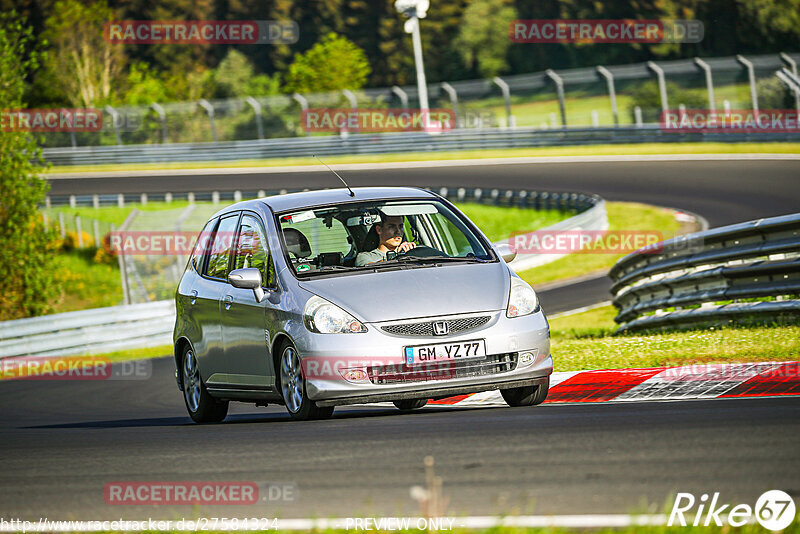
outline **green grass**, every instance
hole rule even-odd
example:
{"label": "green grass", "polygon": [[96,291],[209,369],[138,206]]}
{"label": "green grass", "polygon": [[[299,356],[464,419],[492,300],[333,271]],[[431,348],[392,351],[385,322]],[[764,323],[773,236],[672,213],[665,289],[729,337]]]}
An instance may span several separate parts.
{"label": "green grass", "polygon": [[556,210],[535,210],[523,208],[493,206],[469,203],[457,204],[460,210],[481,229],[492,242],[496,242],[507,239],[512,232],[529,231],[546,227],[572,216],[573,214]]}
{"label": "green grass", "polygon": [[[59,212],[64,213],[65,221],[70,227],[74,226],[73,220],[75,216],[80,216],[85,222],[93,219],[114,225],[118,227],[123,223],[131,211],[135,208],[143,212],[150,212],[186,208],[190,202],[183,200],[176,200],[171,203],[159,202],[150,202],[145,205],[137,203],[130,203],[121,208],[117,206],[103,206],[99,208],[87,207],[81,207],[71,208],[67,206],[52,207],[44,210],[52,224],[57,224]],[[91,232],[92,227],[85,223],[82,231]]]}
{"label": "green grass", "polygon": [[120,279],[120,273],[117,265],[98,264],[93,261],[94,249],[84,249],[56,254],[52,261],[52,276],[62,283],[63,293],[53,299],[54,313],[58,313],[118,305],[122,303],[123,298]]}
{"label": "green grass", "polygon": [[641,335],[627,335],[611,336],[617,326],[613,319],[617,312],[611,305],[584,312],[551,320],[551,347],[556,371],[622,368],[638,368],[716,363],[731,363],[797,360],[800,353],[800,326],[759,326],[712,328]]}
{"label": "green grass", "polygon": [[[657,230],[666,239],[675,235],[681,227],[681,223],[676,221],[672,210],[636,203],[606,202],[610,230]],[[587,253],[575,253],[547,264],[519,273],[520,277],[534,285],[566,279],[597,272],[606,271],[612,267],[617,260],[626,254]]]}
{"label": "green grass", "polygon": [[[424,161],[434,161],[518,157],[553,157],[635,155],[702,154],[800,153],[800,143],[777,143],[663,143],[617,144],[582,146],[542,147],[431,152],[408,152],[391,154],[330,156],[324,160],[330,165],[343,164]],[[198,169],[272,167],[306,165],[318,165],[317,161],[309,157],[301,158],[282,158],[217,162],[144,163],[113,165],[109,164],[90,166],[55,166],[48,169],[48,173],[116,172],[143,170]]]}

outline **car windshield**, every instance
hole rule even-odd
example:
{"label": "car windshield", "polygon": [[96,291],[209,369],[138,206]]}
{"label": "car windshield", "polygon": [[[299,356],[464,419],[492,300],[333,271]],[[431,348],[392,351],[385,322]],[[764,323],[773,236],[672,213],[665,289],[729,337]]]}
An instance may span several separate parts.
{"label": "car windshield", "polygon": [[412,268],[447,263],[487,262],[496,259],[484,242],[467,224],[464,217],[440,200],[378,201],[333,205],[280,213],[278,217],[285,254],[293,271],[300,277],[311,276],[321,273],[336,273],[365,271],[402,266]]}

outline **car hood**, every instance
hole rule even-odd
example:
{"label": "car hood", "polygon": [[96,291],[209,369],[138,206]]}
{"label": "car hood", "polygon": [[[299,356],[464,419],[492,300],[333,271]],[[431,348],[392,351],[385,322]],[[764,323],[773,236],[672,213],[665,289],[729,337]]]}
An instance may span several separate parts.
{"label": "car hood", "polygon": [[400,270],[373,272],[308,280],[300,282],[301,287],[330,301],[355,315],[357,319],[368,323],[505,309],[507,302],[510,277],[505,263],[495,262],[484,264],[473,263],[461,265],[426,266]]}

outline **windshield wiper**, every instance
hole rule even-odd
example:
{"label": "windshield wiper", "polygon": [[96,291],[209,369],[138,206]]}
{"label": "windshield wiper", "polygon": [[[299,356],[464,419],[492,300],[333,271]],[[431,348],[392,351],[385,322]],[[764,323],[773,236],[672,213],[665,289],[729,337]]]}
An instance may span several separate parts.
{"label": "windshield wiper", "polygon": [[489,261],[475,256],[471,257],[461,257],[439,256],[425,257],[404,256],[397,258],[393,261],[402,262],[425,263],[458,262],[472,262],[485,263]]}

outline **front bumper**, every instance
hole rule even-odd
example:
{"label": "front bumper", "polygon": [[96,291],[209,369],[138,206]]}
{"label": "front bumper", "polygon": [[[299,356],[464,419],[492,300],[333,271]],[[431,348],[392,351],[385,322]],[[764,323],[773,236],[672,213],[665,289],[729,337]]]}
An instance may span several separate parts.
{"label": "front bumper", "polygon": [[[541,384],[553,372],[553,363],[550,354],[549,326],[542,311],[527,316],[509,319],[502,310],[483,313],[492,317],[484,326],[455,335],[445,336],[398,336],[385,333],[382,329],[386,324],[369,323],[367,333],[353,334],[304,334],[294,339],[307,371],[328,364],[326,373],[306,373],[306,388],[308,396],[320,406],[327,406],[417,398],[440,398],[467,393]],[[338,369],[361,367],[365,370],[383,367],[404,369],[404,347],[437,343],[452,343],[479,339],[485,340],[487,360],[503,357],[513,358],[514,365],[495,368],[491,373],[474,375],[458,371],[418,380],[400,380],[389,383],[374,383],[376,377],[370,372],[361,380],[346,380]],[[524,363],[519,356],[526,353],[530,356]]]}

